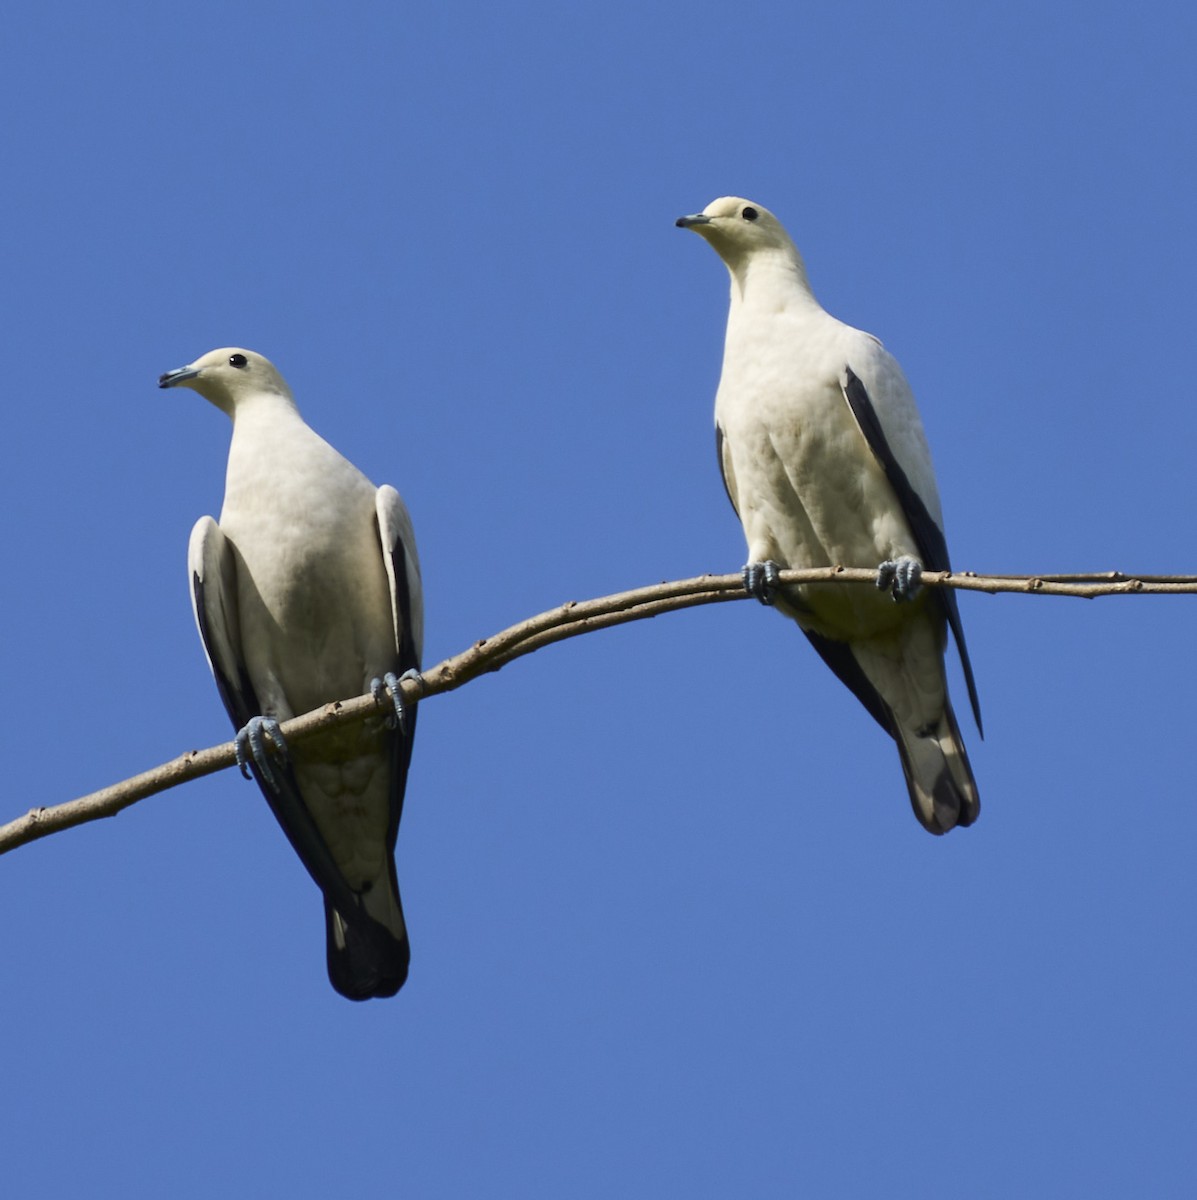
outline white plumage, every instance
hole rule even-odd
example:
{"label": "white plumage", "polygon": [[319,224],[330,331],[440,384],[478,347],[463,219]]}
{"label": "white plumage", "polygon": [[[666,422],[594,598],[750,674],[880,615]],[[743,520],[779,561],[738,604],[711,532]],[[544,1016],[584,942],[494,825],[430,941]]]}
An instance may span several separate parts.
{"label": "white plumage", "polygon": [[[825,313],[812,294],[801,257],[780,223],[767,209],[741,198],[725,197],[676,223],[702,235],[720,255],[731,274],[731,295],[722,372],[715,407],[720,464],[728,494],[743,524],[750,564],[773,562],[781,567],[870,566],[886,563],[915,561],[930,570],[949,569],[941,510],[928,447],[911,390],[898,364],[877,339]],[[779,591],[776,606],[797,621],[820,654],[898,744],[915,815],[934,834],[974,821],[980,809],[977,791],[947,692],[943,663],[948,623],[956,634],[975,715],[980,715],[953,591],[931,588],[898,602],[886,591],[839,585],[812,585]]]}
{"label": "white plumage", "polygon": [[[278,721],[369,690],[375,681],[418,668],[422,644],[422,598],[413,531],[405,506],[393,487],[377,487],[305,424],[282,377],[268,360],[247,350],[226,347],[161,377],[160,386],[190,386],[234,419],[221,523],[203,516],[193,530],[188,554],[196,621],[222,697],[243,742],[261,737],[260,717]],[[406,978],[410,954],[393,859],[414,730],[414,709],[398,729],[375,718],[291,751],[284,760],[255,752],[252,769],[279,822],[325,897],[329,975],[335,989],[354,1000],[395,994]]]}

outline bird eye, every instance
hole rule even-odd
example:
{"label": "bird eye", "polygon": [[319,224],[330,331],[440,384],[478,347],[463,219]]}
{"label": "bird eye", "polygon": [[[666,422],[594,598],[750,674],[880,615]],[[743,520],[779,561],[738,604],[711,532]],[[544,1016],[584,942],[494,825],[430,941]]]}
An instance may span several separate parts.
{"label": "bird eye", "polygon": [[236,353],[229,357],[229,364],[235,368],[241,369],[248,365],[248,359],[244,354]]}
{"label": "bird eye", "polygon": [[755,221],[758,219],[759,213],[757,209],[751,206],[746,206],[742,211],[742,217],[747,221]]}

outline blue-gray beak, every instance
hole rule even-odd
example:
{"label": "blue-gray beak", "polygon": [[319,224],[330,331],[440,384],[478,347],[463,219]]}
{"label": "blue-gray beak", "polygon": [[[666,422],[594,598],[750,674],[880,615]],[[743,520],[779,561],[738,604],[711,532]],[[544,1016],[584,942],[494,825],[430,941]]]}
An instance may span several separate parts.
{"label": "blue-gray beak", "polygon": [[675,225],[681,228],[689,228],[698,225],[710,223],[711,218],[701,213],[680,217],[676,220]]}
{"label": "blue-gray beak", "polygon": [[168,388],[187,381],[198,376],[199,371],[189,366],[185,366],[167,372],[159,376],[158,384],[159,388]]}

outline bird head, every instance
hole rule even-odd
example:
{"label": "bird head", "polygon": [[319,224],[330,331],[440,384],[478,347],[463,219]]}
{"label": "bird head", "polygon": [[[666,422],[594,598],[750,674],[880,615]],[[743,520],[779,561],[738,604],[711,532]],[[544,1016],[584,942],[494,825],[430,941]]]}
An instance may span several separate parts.
{"label": "bird head", "polygon": [[737,197],[723,197],[712,202],[700,213],[679,217],[675,223],[678,227],[692,229],[703,237],[726,259],[743,256],[758,250],[773,249],[793,250],[793,244],[783,226],[769,210],[748,200]]}
{"label": "bird head", "polygon": [[162,374],[158,381],[160,389],[183,385],[193,389],[232,417],[241,399],[252,395],[273,394],[292,400],[291,393],[279,372],[267,358],[252,351],[230,347],[211,351],[188,365]]}
{"label": "bird head", "polygon": [[731,273],[734,287],[743,291],[750,269],[764,267],[769,270],[779,268],[787,276],[795,279],[802,290],[809,293],[804,264],[797,249],[782,225],[770,211],[751,201],[738,197],[722,197],[712,202],[700,213],[679,217],[675,223],[678,227],[691,229],[702,237],[715,249]]}

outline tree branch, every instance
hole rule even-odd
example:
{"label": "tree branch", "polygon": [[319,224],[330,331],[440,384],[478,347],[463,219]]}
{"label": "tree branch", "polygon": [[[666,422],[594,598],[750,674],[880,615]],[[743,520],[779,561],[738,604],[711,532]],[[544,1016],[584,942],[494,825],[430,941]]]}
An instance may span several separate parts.
{"label": "tree branch", "polygon": [[[739,573],[661,583],[584,602],[569,602],[509,627],[423,672],[424,687],[410,680],[402,684],[404,700],[411,703],[457,688],[542,647],[581,634],[689,607],[748,598]],[[231,741],[219,746],[184,754],[164,764],[89,795],[56,806],[36,808],[0,828],[0,854],[73,826],[116,814],[141,799],[235,764],[235,747]],[[1197,594],[1197,575],[1127,575],[1113,571],[1104,573],[1021,576],[983,576],[968,572],[925,572],[922,584],[995,594],[1001,592],[1091,598],[1113,595]],[[369,695],[331,703],[281,724],[287,742],[300,744],[337,725],[361,721],[372,714],[389,709],[389,700],[380,705]],[[875,584],[876,569],[834,567],[781,571],[781,583]]]}

